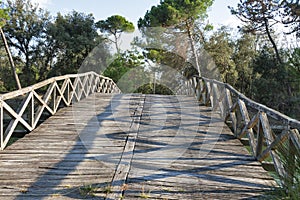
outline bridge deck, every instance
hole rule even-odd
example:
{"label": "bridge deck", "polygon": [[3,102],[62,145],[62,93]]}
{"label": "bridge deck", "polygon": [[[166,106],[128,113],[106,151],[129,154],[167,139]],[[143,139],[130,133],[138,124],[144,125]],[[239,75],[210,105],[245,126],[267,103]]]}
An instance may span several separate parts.
{"label": "bridge deck", "polygon": [[112,95],[96,94],[70,107],[61,109],[56,115],[49,118],[35,130],[0,153],[0,199],[119,199],[122,195],[123,199],[226,199],[257,198],[276,183],[248,153],[239,140],[235,139],[230,131],[209,108],[198,106],[192,97],[148,95]]}

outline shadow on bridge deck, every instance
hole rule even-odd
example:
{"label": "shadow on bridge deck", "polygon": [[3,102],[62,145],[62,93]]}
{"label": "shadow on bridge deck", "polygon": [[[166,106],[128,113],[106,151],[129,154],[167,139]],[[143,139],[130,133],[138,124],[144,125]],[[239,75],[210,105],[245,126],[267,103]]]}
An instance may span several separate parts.
{"label": "shadow on bridge deck", "polygon": [[0,198],[14,199],[120,199],[121,194],[123,199],[222,199],[226,198],[235,199],[258,198],[275,183],[263,168],[248,153],[239,140],[235,139],[230,131],[217,116],[206,107],[199,106],[192,97],[147,95],[110,95],[96,94],[68,108],[62,109],[31,133],[8,148],[0,154],[0,171],[1,175],[0,192]]}

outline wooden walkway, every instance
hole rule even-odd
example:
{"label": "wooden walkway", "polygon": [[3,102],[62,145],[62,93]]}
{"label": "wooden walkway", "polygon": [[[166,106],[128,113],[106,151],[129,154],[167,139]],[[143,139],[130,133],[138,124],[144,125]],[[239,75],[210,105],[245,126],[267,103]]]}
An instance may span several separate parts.
{"label": "wooden walkway", "polygon": [[63,108],[55,115],[48,119],[32,132],[0,152],[0,199],[171,199],[254,199],[259,198],[276,183],[261,166],[248,152],[218,117],[207,107],[198,106],[192,97],[179,96],[94,94],[70,107]]}

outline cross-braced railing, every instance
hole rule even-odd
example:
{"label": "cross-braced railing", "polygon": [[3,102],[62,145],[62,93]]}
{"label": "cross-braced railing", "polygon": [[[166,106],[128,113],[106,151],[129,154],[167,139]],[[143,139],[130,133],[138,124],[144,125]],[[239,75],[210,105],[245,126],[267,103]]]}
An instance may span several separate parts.
{"label": "cross-braced railing", "polygon": [[[255,102],[239,92],[230,85],[214,80],[206,78],[194,77],[187,81],[186,86],[179,93],[184,94],[195,95],[200,102],[207,106],[211,106],[214,111],[218,112],[222,118],[229,126],[237,138],[241,139],[243,143],[249,145],[253,156],[260,162],[269,163],[271,162],[274,166],[278,174],[283,182],[294,177],[296,168],[295,165],[299,167],[300,159],[300,136],[299,132],[300,128],[300,122],[261,104]],[[288,167],[286,161],[289,162]]]}
{"label": "cross-braced railing", "polygon": [[99,75],[93,72],[86,73],[61,76],[52,78],[23,89],[1,95],[0,96],[0,134],[1,150],[3,150],[7,145],[13,133],[19,129],[25,130],[29,132],[36,128],[46,115],[54,115],[60,107],[71,105],[74,101],[76,102],[81,100],[93,93],[97,92],[102,93],[120,93],[121,91],[113,81],[112,79]]}

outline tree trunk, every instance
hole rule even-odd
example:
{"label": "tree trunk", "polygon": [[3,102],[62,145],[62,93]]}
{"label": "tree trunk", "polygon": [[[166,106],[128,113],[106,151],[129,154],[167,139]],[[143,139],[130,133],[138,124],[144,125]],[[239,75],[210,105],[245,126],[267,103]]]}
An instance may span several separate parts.
{"label": "tree trunk", "polygon": [[195,46],[194,39],[193,39],[191,27],[189,25],[187,21],[186,24],[188,37],[190,41],[192,50],[194,56],[195,62],[198,72],[199,77],[201,77],[201,71],[198,58],[197,52]]}
{"label": "tree trunk", "polygon": [[114,37],[115,41],[114,41],[117,52],[118,55],[120,55],[120,51],[118,43],[118,40],[117,33],[114,33]]}
{"label": "tree trunk", "polygon": [[14,75],[15,80],[17,84],[18,89],[22,89],[18,76],[16,72],[16,70],[12,56],[8,46],[6,38],[3,31],[1,27],[0,28],[0,32],[5,48],[6,51],[8,55],[10,64],[11,64],[12,71]]}
{"label": "tree trunk", "polygon": [[276,57],[279,63],[282,64],[281,55],[280,57],[279,51],[275,42],[272,37],[270,32],[269,27],[268,19],[265,18],[264,20],[265,22],[265,26],[267,35],[275,51]]}

